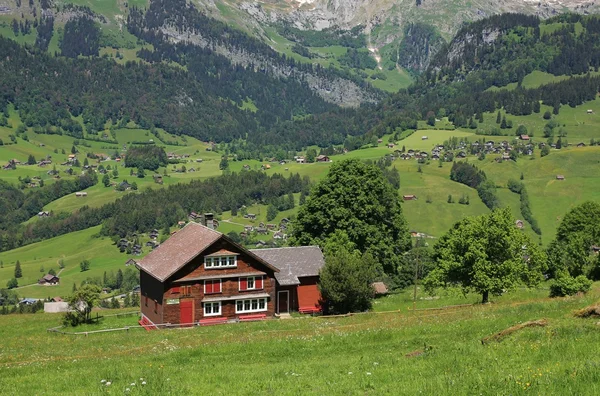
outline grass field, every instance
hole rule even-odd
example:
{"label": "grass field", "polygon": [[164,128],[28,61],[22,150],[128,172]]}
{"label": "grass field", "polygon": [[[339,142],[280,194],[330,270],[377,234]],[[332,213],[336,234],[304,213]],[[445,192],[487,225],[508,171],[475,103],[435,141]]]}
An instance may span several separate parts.
{"label": "grass field", "polygon": [[[553,117],[567,132],[566,140],[570,143],[575,144],[582,141],[588,144],[591,138],[600,139],[600,99],[596,97],[596,100],[588,102],[574,108],[567,106],[562,106],[558,115],[553,115]],[[553,112],[551,107],[542,105],[541,110],[539,114],[534,113],[526,116],[520,116],[506,115],[504,111],[500,112],[507,120],[513,120],[513,128],[509,129],[500,130],[503,134],[508,135],[515,136],[517,127],[522,124],[526,127],[530,136],[532,135],[540,141],[546,140],[543,136],[543,129],[549,120],[543,120],[543,114],[547,111]],[[499,125],[495,123],[497,112],[492,113],[484,113],[484,122],[480,124],[478,130],[483,133],[488,133],[494,128],[499,128]],[[587,114],[587,110],[592,110],[591,114]],[[559,138],[557,132],[555,138]]]}
{"label": "grass field", "polygon": [[[57,286],[41,286],[35,285],[17,289],[17,293],[22,297],[44,298],[58,296],[65,296],[71,293],[73,283],[79,284],[87,278],[95,276],[102,277],[104,271],[116,271],[120,268],[124,270],[124,263],[128,258],[125,254],[121,254],[109,238],[96,236],[102,227],[98,226],[81,231],[75,232],[6,252],[1,253],[4,268],[0,268],[0,287],[4,287],[6,280],[12,278],[16,261],[20,260],[23,277],[18,280],[20,286],[34,284],[51,269],[59,272],[59,260],[63,260],[65,267],[60,274],[61,284]],[[85,259],[92,261],[89,271],[81,272],[79,263]],[[45,272],[39,271],[43,267]]]}
{"label": "grass field", "polygon": [[[520,291],[495,300],[492,305],[479,305],[443,311],[422,311],[414,313],[406,310],[410,303],[409,293],[380,300],[376,304],[376,310],[401,310],[395,312],[335,318],[306,318],[177,330],[152,331],[134,330],[85,336],[69,336],[47,333],[45,329],[58,325],[61,316],[49,314],[11,315],[0,320],[0,335],[4,341],[0,356],[0,384],[4,394],[102,394],[106,393],[147,394],[202,394],[209,389],[214,394],[422,394],[496,394],[591,395],[600,393],[600,359],[597,353],[598,330],[597,319],[575,319],[571,312],[598,300],[598,286],[593,292],[585,297],[552,300],[540,298],[544,291]],[[548,320],[548,327],[525,328],[499,341],[483,346],[480,340],[518,323],[543,318]],[[472,299],[451,296],[442,296],[429,304],[439,306],[460,301],[471,304]],[[106,318],[106,323],[116,326],[135,325],[135,317],[118,319]],[[41,376],[53,381],[38,381]]]}

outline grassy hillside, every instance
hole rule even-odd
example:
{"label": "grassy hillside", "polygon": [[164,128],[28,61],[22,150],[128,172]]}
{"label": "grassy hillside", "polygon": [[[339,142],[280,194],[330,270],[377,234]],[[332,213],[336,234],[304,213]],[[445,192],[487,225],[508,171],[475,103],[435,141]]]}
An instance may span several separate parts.
{"label": "grassy hillside", "polygon": [[[79,284],[88,277],[97,276],[101,277],[104,271],[123,269],[127,256],[120,253],[118,249],[112,245],[112,241],[108,238],[95,236],[100,230],[100,226],[81,231],[75,232],[6,252],[2,253],[3,268],[0,268],[0,285],[4,286],[6,280],[13,277],[15,264],[18,259],[21,265],[23,277],[18,280],[20,286],[31,285],[16,290],[19,295],[25,297],[42,298],[67,295],[71,292],[73,283]],[[52,268],[59,274],[59,260],[63,261],[65,269],[60,272],[61,284],[57,286],[39,286],[34,284]],[[91,261],[90,271],[81,272],[79,263],[85,259]],[[44,272],[39,271],[43,268]]]}
{"label": "grassy hillside", "polygon": [[[600,393],[597,350],[592,347],[597,341],[596,319],[576,319],[571,312],[598,300],[598,286],[586,297],[549,300],[542,297],[544,290],[520,291],[507,295],[486,306],[476,305],[455,310],[409,312],[410,292],[376,301],[376,310],[402,310],[393,312],[333,318],[306,318],[222,326],[148,332],[139,329],[86,336],[68,336],[50,333],[45,330],[59,323],[60,315],[44,314],[7,316],[0,323],[0,333],[5,343],[0,359],[0,386],[11,394],[29,393],[70,394],[105,393],[162,394],[202,393],[199,389],[209,389],[214,393],[243,394],[324,394],[469,394],[474,393],[525,394],[532,392],[546,395],[593,394]],[[519,323],[544,318],[548,320],[548,327],[532,327],[515,332],[499,342],[482,345],[480,339]],[[107,318],[96,328],[136,326],[136,317],[118,319]],[[457,302],[472,303],[477,297],[459,298],[446,295],[428,305],[440,306]],[[39,377],[52,377],[53,381],[39,381]],[[202,371],[191,369],[192,365],[204,367]]]}
{"label": "grassy hillside", "polygon": [[[480,162],[473,157],[468,159],[485,171],[489,178],[499,186],[498,195],[502,206],[510,206],[515,218],[521,218],[518,196],[504,188],[509,178],[518,179],[522,173],[529,193],[533,213],[543,232],[541,240],[545,246],[551,240],[562,217],[572,207],[586,200],[600,200],[599,147],[571,148],[551,151],[550,155],[540,158],[538,149],[533,157],[523,157],[514,162],[497,163],[492,155]],[[437,161],[419,166],[415,160],[396,160],[393,164],[401,174],[400,195],[417,195],[418,200],[404,202],[403,207],[410,229],[436,237],[443,235],[455,222],[466,216],[482,214],[488,211],[479,198],[476,191],[449,179],[451,163],[443,163],[441,169]],[[25,277],[19,284],[34,283],[39,277],[42,264],[46,271],[55,267],[59,258],[72,257],[70,268],[61,274],[63,285],[52,292],[68,293],[73,282],[79,283],[88,276],[101,276],[104,270],[119,269],[127,259],[107,240],[95,239],[90,236],[98,232],[97,228],[71,234],[12,251],[3,253],[4,269],[0,269],[0,284],[5,284],[12,276],[14,262],[18,259],[25,265]],[[376,160],[402,146],[407,149],[428,150],[453,136],[479,139],[473,132],[422,130],[415,132],[392,148],[387,148],[388,136],[378,146],[331,157],[334,162],[349,158]],[[203,150],[203,144],[189,139],[190,146],[171,146],[173,150],[190,153],[192,162],[196,157],[207,158],[201,164],[193,163],[199,170],[191,173],[175,173],[170,166],[163,186],[198,178],[219,175],[218,160],[220,154]],[[88,189],[88,196],[84,198],[68,195],[49,204],[44,209],[56,211],[73,211],[85,205],[96,207],[133,192],[118,192],[99,184]],[[287,174],[296,172],[318,182],[326,173],[331,163],[299,164],[293,162],[285,164],[268,163],[272,167],[264,172]],[[244,225],[253,223],[239,215],[233,218],[228,211],[219,216],[221,223],[220,232],[242,232]],[[119,166],[119,178],[137,182],[140,188],[162,188],[148,177],[140,179],[128,175],[129,170]],[[46,175],[44,169],[37,167],[22,167],[15,171],[0,171],[0,177],[14,177],[12,172]],[[268,162],[250,161],[231,161],[230,170],[239,172],[245,164],[256,170]],[[252,205],[246,211],[259,215],[255,223],[266,222],[266,205]],[[18,290],[22,296],[45,297],[47,292],[44,288],[32,287]],[[16,147],[42,149],[32,143],[21,141],[16,145],[0,147],[14,155]],[[84,259],[91,259],[93,266],[87,274],[79,273],[78,263]],[[280,213],[275,221],[295,215],[297,208]],[[55,139],[57,146],[70,147],[67,137],[59,137],[67,140]],[[457,204],[463,194],[469,197],[470,205]],[[145,135],[143,130],[128,134],[127,139]],[[565,174],[566,180],[561,182],[554,180],[557,174]],[[525,231],[537,240],[527,223]],[[99,257],[104,261],[100,266],[93,265]],[[447,203],[448,195],[452,195],[455,203]],[[90,249],[81,249],[82,244],[89,245]],[[493,141],[507,138],[495,136]],[[271,235],[257,238],[269,240]],[[39,135],[39,139],[51,136]],[[428,136],[428,140],[422,140],[422,136]],[[29,221],[37,221],[35,217]]]}

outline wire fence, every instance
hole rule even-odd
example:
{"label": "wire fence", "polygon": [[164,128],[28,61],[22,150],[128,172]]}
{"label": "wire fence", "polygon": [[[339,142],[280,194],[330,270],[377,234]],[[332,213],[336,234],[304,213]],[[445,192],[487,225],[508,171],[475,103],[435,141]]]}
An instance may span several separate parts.
{"label": "wire fence", "polygon": [[[146,325],[139,325],[105,329],[75,332],[63,331],[66,326],[63,325],[47,329],[47,331],[64,335],[79,336],[86,336],[98,334],[123,331],[126,332],[138,330],[169,329],[188,329],[196,327],[201,327],[222,324],[240,323],[242,321],[235,319],[231,319],[223,322],[207,323],[196,322],[175,324],[171,323],[164,323],[158,324],[150,323]],[[397,314],[406,313],[406,311],[400,310],[393,310],[391,311],[369,312],[371,311],[344,314],[338,315],[322,315],[296,318],[292,317],[291,319],[299,319],[320,318],[325,319],[342,318],[360,315],[370,315]],[[476,305],[470,304],[464,304],[460,305],[454,305],[435,308],[424,308],[414,310],[408,309],[415,313],[420,312],[435,311],[449,311],[464,308],[474,307]],[[103,317],[109,317],[140,316],[140,312],[137,311],[107,315]],[[419,315],[425,317],[431,315]],[[441,314],[438,312],[437,315]]]}

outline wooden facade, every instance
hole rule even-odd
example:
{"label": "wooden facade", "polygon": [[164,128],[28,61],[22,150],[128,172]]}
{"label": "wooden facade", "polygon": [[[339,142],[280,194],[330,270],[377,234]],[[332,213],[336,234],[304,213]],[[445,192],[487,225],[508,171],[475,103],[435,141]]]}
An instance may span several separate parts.
{"label": "wooden facade", "polygon": [[[143,259],[140,266],[141,310],[143,315],[154,324],[196,324],[208,319],[243,319],[249,315],[261,317],[270,317],[275,314],[276,292],[275,268],[267,265],[247,250],[233,243],[226,236],[222,236],[165,279],[160,280],[144,270]],[[225,265],[221,266],[222,261]]]}

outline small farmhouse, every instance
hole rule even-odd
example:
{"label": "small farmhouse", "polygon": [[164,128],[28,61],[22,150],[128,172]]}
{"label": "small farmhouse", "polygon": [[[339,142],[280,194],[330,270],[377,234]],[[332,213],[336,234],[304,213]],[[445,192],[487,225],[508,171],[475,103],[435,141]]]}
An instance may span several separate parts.
{"label": "small farmhouse", "polygon": [[137,263],[140,273],[142,322],[157,324],[165,323],[178,324],[208,324],[217,320],[239,319],[237,320],[262,319],[275,313],[275,273],[279,270],[246,249],[236,244],[223,234],[203,225],[191,222]]}
{"label": "small farmhouse", "polygon": [[320,155],[316,157],[316,161],[319,162],[330,162],[330,158],[328,156],[324,155]]}
{"label": "small farmhouse", "polygon": [[207,226],[191,222],[175,233],[166,241],[136,264],[140,271],[140,283],[142,323],[149,326],[156,324],[210,324],[237,321],[258,320],[294,310],[306,313],[320,311],[320,296],[317,286],[319,271],[324,264],[323,256],[319,248],[315,246],[248,250],[232,241],[225,235]]}
{"label": "small farmhouse", "polygon": [[55,276],[57,275],[48,274],[46,275],[37,282],[41,285],[55,285],[59,284],[59,277]]}
{"label": "small farmhouse", "polygon": [[565,176],[563,175],[556,175],[556,180],[565,180]]}
{"label": "small farmhouse", "polygon": [[403,199],[404,201],[417,200],[417,196],[415,195],[403,195]]}

